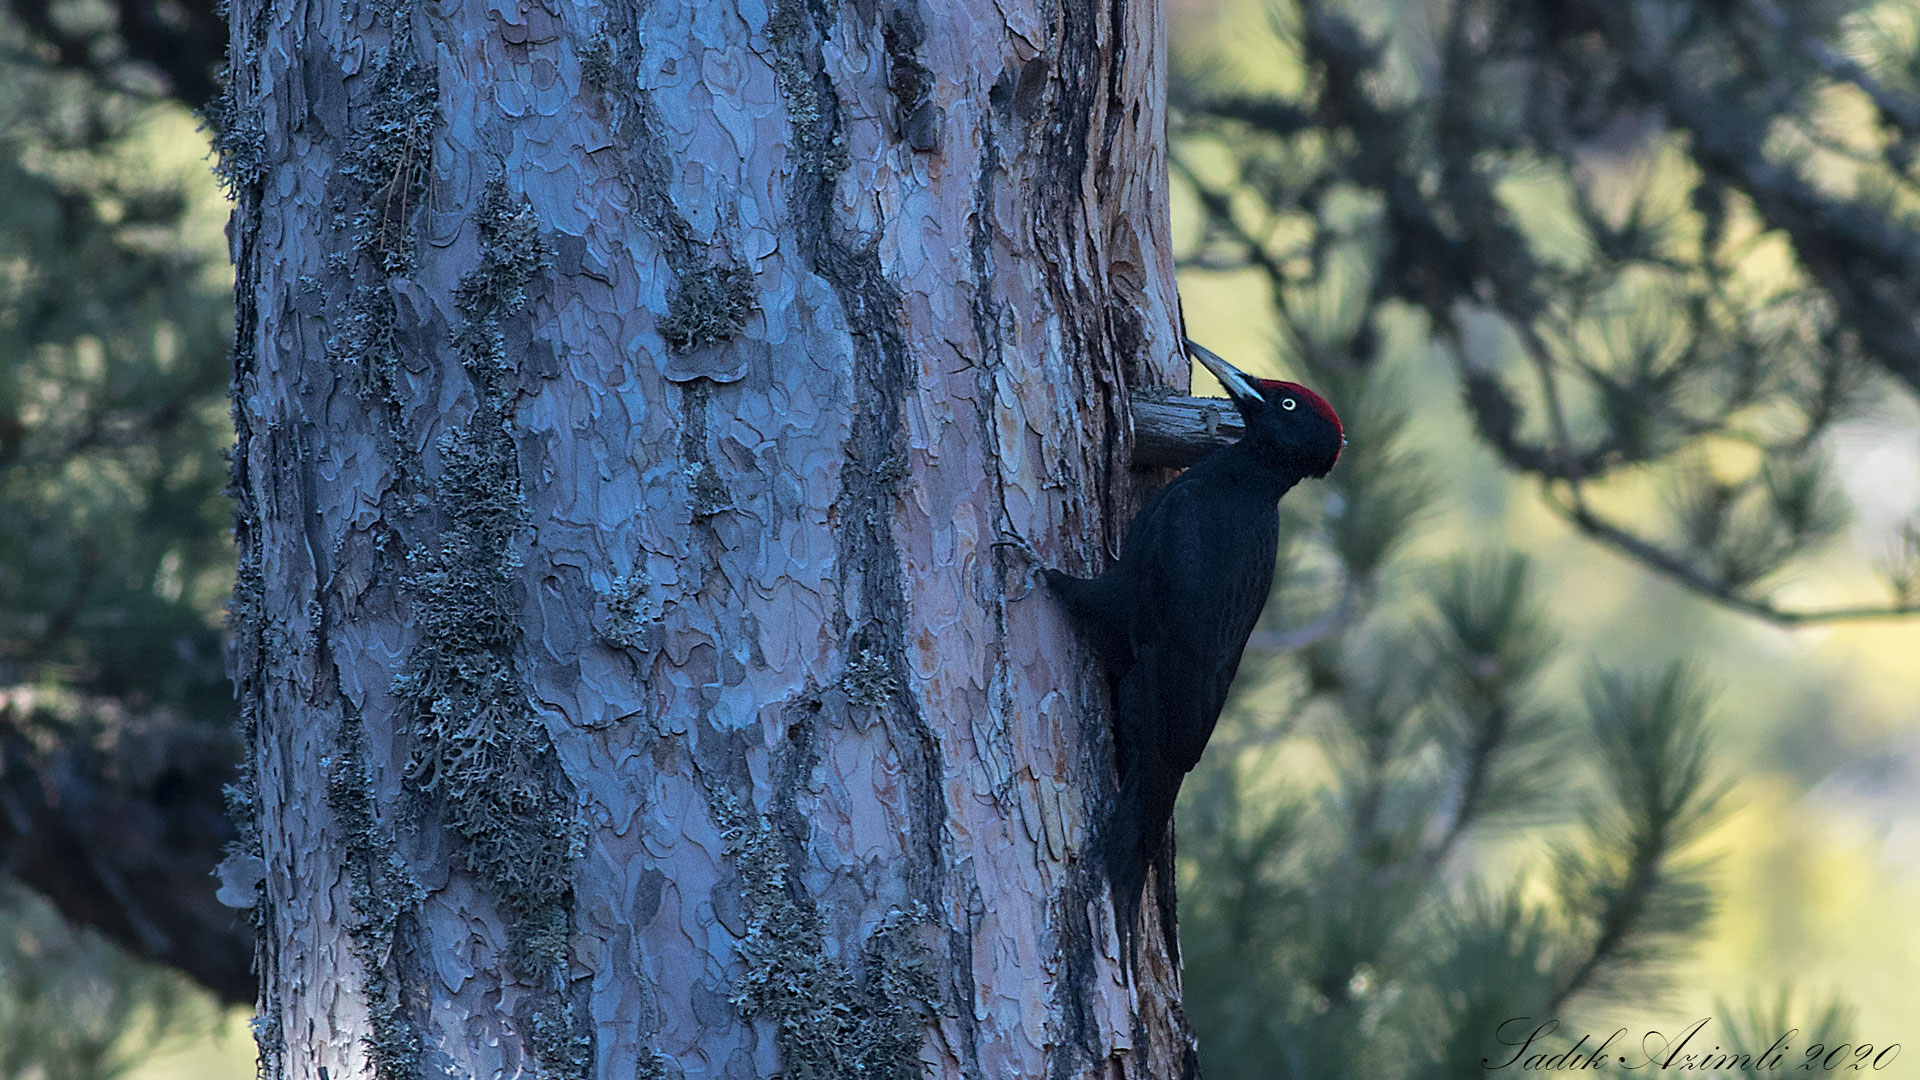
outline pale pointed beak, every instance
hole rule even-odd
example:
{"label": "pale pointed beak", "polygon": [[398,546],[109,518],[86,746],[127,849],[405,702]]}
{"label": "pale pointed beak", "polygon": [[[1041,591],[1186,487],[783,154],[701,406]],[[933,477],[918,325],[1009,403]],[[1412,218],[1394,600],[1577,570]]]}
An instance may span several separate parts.
{"label": "pale pointed beak", "polygon": [[1208,369],[1235,398],[1263,401],[1263,397],[1248,376],[1216,354],[1190,339],[1183,339],[1186,349]]}

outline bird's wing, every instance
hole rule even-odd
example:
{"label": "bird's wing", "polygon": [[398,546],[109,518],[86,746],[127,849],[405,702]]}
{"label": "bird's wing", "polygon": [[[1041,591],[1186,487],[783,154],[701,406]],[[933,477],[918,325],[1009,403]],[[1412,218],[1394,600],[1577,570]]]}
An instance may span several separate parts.
{"label": "bird's wing", "polygon": [[1136,665],[1152,666],[1140,690],[1149,697],[1160,729],[1146,735],[1182,774],[1197,763],[1223,706],[1247,638],[1268,596],[1274,560],[1272,523],[1254,516],[1275,511],[1200,497],[1194,487],[1174,483],[1142,513],[1134,529],[1142,552],[1157,552],[1157,558],[1141,561],[1132,569],[1137,598],[1129,631]]}
{"label": "bird's wing", "polygon": [[1133,732],[1130,741],[1140,755],[1151,758],[1151,772],[1164,775],[1169,799],[1186,773],[1198,763],[1215,726],[1238,662],[1237,654],[1222,662],[1199,651],[1168,642],[1146,646],[1123,681],[1120,706],[1123,714],[1145,707],[1134,716],[1151,719],[1151,730]]}

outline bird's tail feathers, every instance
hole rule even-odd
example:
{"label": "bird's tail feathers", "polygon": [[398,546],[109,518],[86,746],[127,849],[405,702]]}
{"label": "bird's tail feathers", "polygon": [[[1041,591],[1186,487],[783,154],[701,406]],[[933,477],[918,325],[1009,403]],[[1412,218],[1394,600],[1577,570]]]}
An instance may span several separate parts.
{"label": "bird's tail feathers", "polygon": [[1172,884],[1166,841],[1179,781],[1151,775],[1151,766],[1141,762],[1122,782],[1118,808],[1105,844],[1105,862],[1113,897],[1117,934],[1120,940],[1124,968],[1130,974],[1137,960],[1137,939],[1146,882],[1157,865],[1161,871],[1159,887],[1163,919],[1168,919]]}
{"label": "bird's tail feathers", "polygon": [[1134,828],[1128,824],[1124,809],[1122,815],[1116,819],[1114,833],[1108,840],[1106,851],[1107,871],[1112,893],[1116,933],[1119,940],[1122,970],[1129,978],[1136,962],[1136,937],[1148,863],[1140,857],[1134,837]]}

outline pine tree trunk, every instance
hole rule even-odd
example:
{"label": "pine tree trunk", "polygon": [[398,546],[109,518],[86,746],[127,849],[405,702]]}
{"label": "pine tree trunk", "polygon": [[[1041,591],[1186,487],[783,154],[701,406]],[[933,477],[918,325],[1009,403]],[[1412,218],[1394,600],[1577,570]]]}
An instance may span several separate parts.
{"label": "pine tree trunk", "polygon": [[1113,791],[1104,678],[1000,535],[1019,535],[1071,570],[1104,564],[1151,474],[1130,471],[1129,393],[1182,383],[1165,196],[1162,17],[1159,5],[1063,1],[601,5],[236,0],[221,164],[237,198],[236,498],[241,570],[231,621],[249,768],[233,794],[245,841],[223,867],[223,895],[259,919],[265,1076],[952,1077],[1178,1076],[1194,1070],[1170,949],[1149,924],[1136,979],[1124,980],[1094,838]]}

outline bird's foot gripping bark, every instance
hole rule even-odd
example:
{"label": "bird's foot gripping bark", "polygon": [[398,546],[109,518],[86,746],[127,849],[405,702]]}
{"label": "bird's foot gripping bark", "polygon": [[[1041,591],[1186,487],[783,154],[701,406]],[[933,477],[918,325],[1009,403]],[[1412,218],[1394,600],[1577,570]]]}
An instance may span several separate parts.
{"label": "bird's foot gripping bark", "polygon": [[1003,533],[989,546],[996,549],[1010,548],[1020,553],[1027,561],[1028,567],[1025,577],[1025,587],[1018,595],[1008,598],[1016,602],[1025,598],[1034,590],[1041,575],[1049,569],[1035,548],[1023,538],[1014,533]]}

